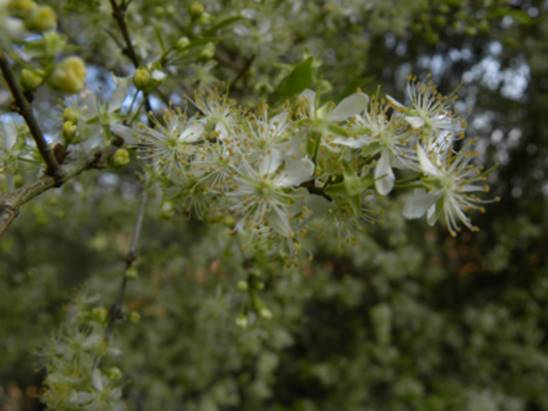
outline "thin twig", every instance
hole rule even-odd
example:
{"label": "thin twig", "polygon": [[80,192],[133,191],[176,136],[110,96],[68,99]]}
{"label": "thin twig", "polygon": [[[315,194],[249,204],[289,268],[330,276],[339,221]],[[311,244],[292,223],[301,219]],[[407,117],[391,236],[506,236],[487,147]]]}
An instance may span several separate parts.
{"label": "thin twig", "polygon": [[63,181],[61,170],[52,150],[45,139],[43,134],[33,113],[31,105],[23,93],[12,71],[8,60],[4,52],[0,49],[0,68],[17,106],[17,111],[24,119],[27,125],[39,151],[47,166],[46,173],[54,178],[56,186],[62,185]]}
{"label": "thin twig", "polygon": [[122,307],[127,286],[128,277],[127,273],[137,258],[138,247],[142,229],[147,199],[147,194],[145,189],[143,186],[141,193],[138,211],[128,251],[125,258],[125,271],[119,286],[116,298],[110,307],[107,325],[105,331],[105,339],[109,340],[112,334],[114,328],[115,322],[123,317]]}

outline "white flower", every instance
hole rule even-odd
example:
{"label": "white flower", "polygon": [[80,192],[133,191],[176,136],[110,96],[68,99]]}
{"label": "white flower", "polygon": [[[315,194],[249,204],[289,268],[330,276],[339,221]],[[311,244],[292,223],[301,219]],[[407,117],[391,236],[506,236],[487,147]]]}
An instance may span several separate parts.
{"label": "white flower", "polygon": [[228,104],[226,100],[215,94],[211,93],[206,96],[201,96],[197,98],[194,104],[201,113],[200,122],[205,126],[204,131],[210,134],[208,137],[224,140],[230,135],[235,124],[235,120],[232,114],[233,108]]}
{"label": "white flower", "polygon": [[403,213],[406,218],[421,218],[426,212],[428,224],[433,225],[441,215],[451,235],[455,235],[460,229],[459,225],[463,224],[471,230],[476,231],[477,227],[473,226],[470,219],[465,213],[471,210],[483,211],[482,204],[490,201],[480,199],[473,193],[484,192],[489,189],[485,184],[485,177],[480,173],[478,168],[470,164],[473,157],[473,153],[462,150],[456,154],[447,158],[443,164],[430,158],[436,154],[426,152],[421,145],[417,145],[417,155],[422,172],[425,176],[424,180],[428,191],[418,189],[406,204]]}
{"label": "white flower", "polygon": [[355,115],[364,111],[369,100],[366,94],[359,92],[350,95],[346,97],[333,108],[333,105],[329,103],[318,108],[316,103],[317,97],[314,91],[307,89],[300,94],[306,103],[306,115],[311,119],[322,120],[330,122],[339,122],[344,121]]}
{"label": "white flower", "polygon": [[274,151],[268,156],[264,157],[258,166],[258,171],[254,168],[243,158],[236,181],[238,185],[237,189],[228,194],[235,200],[231,208],[241,214],[242,218],[236,228],[241,229],[246,222],[250,222],[253,228],[259,228],[263,222],[267,221],[274,231],[283,236],[291,236],[293,232],[289,220],[289,207],[293,201],[290,189],[296,188],[302,183],[311,179],[313,174],[314,165],[307,157],[301,158],[284,158],[279,151]]}

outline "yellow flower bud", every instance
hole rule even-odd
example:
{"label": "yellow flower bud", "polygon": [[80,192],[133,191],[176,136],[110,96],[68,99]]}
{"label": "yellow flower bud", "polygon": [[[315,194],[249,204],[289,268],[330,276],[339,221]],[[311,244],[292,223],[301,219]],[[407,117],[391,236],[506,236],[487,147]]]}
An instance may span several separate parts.
{"label": "yellow flower bud", "polygon": [[237,286],[238,290],[242,292],[246,292],[249,288],[248,282],[245,280],[240,280],[239,282],[238,280]]}
{"label": "yellow flower bud", "polygon": [[138,324],[140,322],[141,318],[140,314],[138,312],[134,311],[130,313],[129,318],[130,322],[134,324]]}
{"label": "yellow flower bud", "polygon": [[189,8],[189,14],[193,17],[197,17],[201,16],[204,12],[205,11],[204,7],[201,3],[197,2],[195,2],[191,4]]}
{"label": "yellow flower bud", "polygon": [[150,83],[151,75],[149,70],[145,68],[138,68],[135,72],[133,79],[133,82],[137,89],[142,90],[146,88],[149,84]]}
{"label": "yellow flower bud", "polygon": [[112,381],[116,381],[122,378],[122,374],[121,370],[117,367],[112,367],[108,370],[107,374],[110,380],[111,379]]}
{"label": "yellow flower bud", "polygon": [[210,23],[211,21],[211,16],[209,13],[205,12],[199,17],[198,22],[202,25],[206,25]]}
{"label": "yellow flower bud", "polygon": [[73,109],[69,107],[68,107],[64,110],[63,115],[63,120],[66,122],[71,122],[75,124],[77,123],[78,119],[78,113]]}
{"label": "yellow flower bud", "polygon": [[128,269],[125,274],[126,278],[130,279],[134,279],[138,278],[138,272],[136,268],[134,267],[132,267]]}
{"label": "yellow flower bud", "polygon": [[21,71],[21,84],[26,91],[33,91],[37,89],[42,83],[44,79],[44,72],[41,70],[31,70],[26,68]]}
{"label": "yellow flower bud", "polygon": [[54,88],[67,93],[77,93],[84,87],[86,76],[86,67],[84,62],[81,58],[74,56],[63,59],[57,66],[56,66],[50,79],[50,83]]}
{"label": "yellow flower bud", "polygon": [[180,38],[179,38],[175,45],[175,48],[180,51],[181,51],[187,48],[191,43],[188,37],[184,36]]}
{"label": "yellow flower bud", "polygon": [[57,17],[55,11],[49,6],[37,6],[30,11],[25,20],[25,24],[28,29],[40,32],[46,31],[55,28],[57,24]]}
{"label": "yellow flower bud", "polygon": [[130,161],[130,154],[128,150],[124,148],[120,148],[116,150],[111,159],[111,162],[113,166],[119,168],[127,165]]}
{"label": "yellow flower bud", "polygon": [[66,143],[69,144],[72,142],[77,131],[77,127],[73,122],[69,121],[65,121],[62,128],[62,132],[63,138],[64,138]]}
{"label": "yellow flower bud", "polygon": [[210,42],[204,46],[200,53],[200,58],[205,59],[210,59],[214,57],[215,53],[215,47],[214,43]]}
{"label": "yellow flower bud", "polygon": [[106,321],[108,317],[108,311],[106,308],[102,307],[94,307],[91,313],[93,318],[97,321],[102,323],[106,322]]}
{"label": "yellow flower bud", "polygon": [[8,3],[8,7],[11,11],[16,12],[21,12],[23,13],[28,12],[32,10],[37,7],[36,3],[32,0],[10,0]]}

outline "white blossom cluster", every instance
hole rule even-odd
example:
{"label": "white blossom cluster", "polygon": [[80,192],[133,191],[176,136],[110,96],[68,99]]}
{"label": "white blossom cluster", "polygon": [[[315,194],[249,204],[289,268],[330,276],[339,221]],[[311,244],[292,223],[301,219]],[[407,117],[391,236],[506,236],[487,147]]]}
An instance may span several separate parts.
{"label": "white blossom cluster", "polygon": [[150,173],[164,184],[165,192],[174,208],[211,221],[228,217],[234,219],[235,230],[267,235],[274,234],[289,238],[304,232],[312,219],[330,224],[349,224],[371,218],[367,211],[379,196],[386,196],[399,186],[398,177],[407,177],[401,186],[414,188],[402,211],[407,218],[419,218],[425,215],[431,225],[441,218],[454,236],[462,225],[475,230],[467,213],[472,210],[481,210],[483,201],[476,194],[488,190],[483,173],[471,162],[475,155],[468,144],[460,144],[463,137],[461,122],[452,112],[449,100],[440,95],[432,85],[410,80],[407,89],[408,104],[404,105],[392,98],[370,98],[360,91],[349,96],[336,105],[331,102],[321,105],[315,92],[307,89],[292,103],[273,110],[263,103],[251,113],[213,92],[197,96],[192,102],[194,114],[171,110],[152,128],[142,124],[132,127],[117,123],[110,128],[135,147],[142,158],[150,164]]}

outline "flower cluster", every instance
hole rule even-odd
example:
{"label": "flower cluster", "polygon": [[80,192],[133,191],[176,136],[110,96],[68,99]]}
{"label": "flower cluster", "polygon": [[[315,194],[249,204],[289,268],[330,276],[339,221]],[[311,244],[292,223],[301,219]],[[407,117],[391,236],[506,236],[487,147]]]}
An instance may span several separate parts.
{"label": "flower cluster", "polygon": [[[442,218],[451,234],[455,235],[461,225],[474,229],[467,212],[479,208],[483,201],[475,194],[486,190],[485,177],[472,162],[475,152],[460,143],[463,137],[461,122],[453,112],[449,101],[438,93],[432,84],[410,80],[407,89],[409,104],[405,105],[392,98],[369,97],[361,92],[354,93],[336,105],[330,102],[322,104],[316,92],[307,89],[293,101],[273,109],[262,103],[252,113],[214,92],[196,96],[186,111],[169,111],[151,127],[141,124],[131,127],[121,124],[111,125],[111,131],[129,142],[149,165],[150,180],[162,183],[166,197],[164,208],[179,210],[209,221],[228,221],[237,232],[251,233],[251,238],[274,235],[291,238],[304,233],[311,220],[339,226],[349,222],[370,220],[372,208],[379,196],[387,196],[397,187],[413,187],[414,191],[403,209],[407,218],[418,218],[426,214],[430,224]],[[404,184],[396,180],[405,176]]]}

